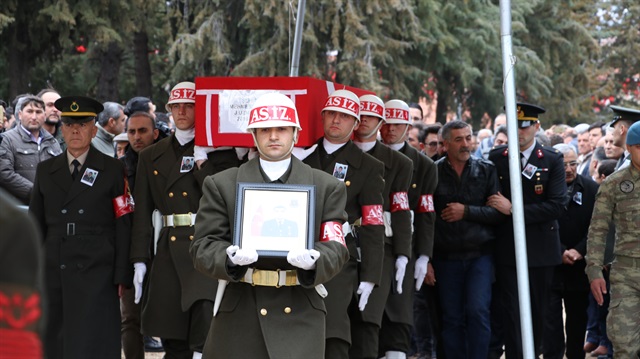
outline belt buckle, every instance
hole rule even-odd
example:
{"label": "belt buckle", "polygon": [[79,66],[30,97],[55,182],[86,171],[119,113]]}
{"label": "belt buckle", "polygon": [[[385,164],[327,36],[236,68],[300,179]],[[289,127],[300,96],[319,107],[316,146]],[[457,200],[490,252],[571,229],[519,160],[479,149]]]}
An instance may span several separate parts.
{"label": "belt buckle", "polygon": [[252,285],[269,286],[280,288],[279,281],[279,274],[280,270],[273,271],[269,270],[264,270],[254,269],[252,276]]}
{"label": "belt buckle", "polygon": [[187,226],[191,227],[192,226],[191,213],[187,213],[189,214],[174,214],[173,217],[173,222],[174,228],[177,226]]}
{"label": "belt buckle", "polygon": [[75,223],[67,223],[67,235],[70,236],[74,236],[75,234]]}

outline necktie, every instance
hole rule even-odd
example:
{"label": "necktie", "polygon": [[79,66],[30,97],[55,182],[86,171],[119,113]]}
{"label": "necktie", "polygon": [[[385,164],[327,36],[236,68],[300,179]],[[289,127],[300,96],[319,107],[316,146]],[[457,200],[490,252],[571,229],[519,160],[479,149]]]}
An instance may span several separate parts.
{"label": "necktie", "polygon": [[73,170],[71,174],[72,179],[75,180],[79,172],[80,162],[74,159],[72,162],[73,167],[74,166]]}
{"label": "necktie", "polygon": [[524,154],[520,153],[520,159],[521,165],[521,169],[525,167],[526,165],[526,160]]}

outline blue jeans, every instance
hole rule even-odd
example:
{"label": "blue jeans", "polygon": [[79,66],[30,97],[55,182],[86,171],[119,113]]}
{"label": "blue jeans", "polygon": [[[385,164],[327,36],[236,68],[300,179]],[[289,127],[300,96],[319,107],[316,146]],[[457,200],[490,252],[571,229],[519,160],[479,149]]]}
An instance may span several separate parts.
{"label": "blue jeans", "polygon": [[486,359],[491,336],[490,321],[490,312],[493,272],[493,259],[491,255],[486,255],[477,258],[465,260],[443,260],[434,259],[434,267],[439,288],[439,296],[443,318],[442,339],[442,345],[447,359],[468,358],[479,358]]}

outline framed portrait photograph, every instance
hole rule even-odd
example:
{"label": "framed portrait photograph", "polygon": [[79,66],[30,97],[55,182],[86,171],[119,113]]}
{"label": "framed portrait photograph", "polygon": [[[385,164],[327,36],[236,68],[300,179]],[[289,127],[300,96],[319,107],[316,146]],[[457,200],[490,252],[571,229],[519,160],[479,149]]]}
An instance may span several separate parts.
{"label": "framed portrait photograph", "polygon": [[289,251],[293,249],[312,249],[314,242],[314,229],[315,187],[310,185],[294,185],[267,183],[241,183],[237,183],[236,208],[233,243],[241,248],[250,249],[255,249],[260,257],[286,257]]}

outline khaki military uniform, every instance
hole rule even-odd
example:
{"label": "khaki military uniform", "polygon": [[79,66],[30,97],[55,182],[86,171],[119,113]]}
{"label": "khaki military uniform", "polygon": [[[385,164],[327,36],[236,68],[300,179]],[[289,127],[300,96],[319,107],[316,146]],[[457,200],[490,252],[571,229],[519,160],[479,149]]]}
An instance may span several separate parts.
{"label": "khaki military uniform", "polygon": [[640,239],[638,233],[640,226],[640,171],[631,164],[630,166],[615,172],[602,183],[596,196],[596,201],[587,239],[587,265],[586,272],[590,281],[603,277],[602,270],[604,263],[605,244],[610,222],[614,224],[616,229],[614,252],[616,258],[611,267],[610,275],[611,289],[611,298],[607,320],[607,334],[613,344],[615,356],[622,358],[635,358],[640,352],[640,275]]}
{"label": "khaki military uniform", "polygon": [[[312,231],[315,241],[314,248],[321,253],[314,270],[303,270],[292,266],[283,258],[261,258],[249,266],[229,266],[226,250],[233,240],[236,211],[236,191],[238,182],[263,183],[270,181],[260,170],[259,159],[255,158],[242,166],[206,178],[203,188],[203,196],[196,223],[196,237],[190,249],[196,269],[209,277],[209,281],[220,279],[229,281],[221,301],[219,310],[211,325],[203,354],[207,358],[241,359],[246,358],[324,358],[324,344],[326,307],[314,286],[327,282],[339,272],[348,258],[348,251],[342,242],[322,239],[321,224],[334,221],[340,225],[347,219],[344,210],[346,195],[344,185],[331,176],[313,169],[292,157],[289,170],[278,180],[285,184],[306,184],[315,186],[315,219]],[[300,285],[278,287],[264,283],[254,285],[242,282],[249,268],[255,269],[293,273]]]}
{"label": "khaki military uniform", "polygon": [[[412,258],[412,229],[411,216],[408,200],[408,192],[411,182],[413,170],[413,164],[411,160],[399,152],[395,151],[378,141],[372,149],[367,153],[385,164],[384,178],[385,184],[383,195],[384,202],[383,210],[389,213],[391,220],[390,227],[391,231],[386,230],[384,239],[385,247],[381,281],[380,286],[373,290],[364,311],[356,314],[352,322],[352,346],[350,350],[350,356],[355,358],[378,356],[378,333],[388,297],[394,295],[395,286],[392,282],[395,277],[395,260],[400,255]],[[376,329],[368,328],[371,324],[375,325]]]}
{"label": "khaki military uniform", "polygon": [[[205,176],[239,164],[235,150],[217,151],[211,153],[205,167],[199,171],[195,165],[191,170],[181,172],[184,157],[193,157],[193,141],[181,147],[173,135],[140,151],[134,196],[136,202],[131,247],[130,261],[150,263],[153,237],[152,213],[157,207],[163,216],[178,214],[196,214],[202,193],[201,184]],[[169,339],[187,340],[189,335],[190,315],[189,310],[196,301],[203,300],[214,301],[217,282],[211,280],[195,270],[189,252],[189,247],[193,239],[194,227],[187,223],[181,225],[163,227],[161,231],[152,265],[148,268],[142,300],[143,304],[141,324],[143,334]],[[206,333],[199,333],[203,340]]]}
{"label": "khaki military uniform", "polygon": [[[351,343],[350,322],[348,307],[353,302],[357,311],[358,298],[356,294],[358,283],[364,281],[371,282],[378,286],[381,282],[382,268],[381,264],[384,256],[384,225],[364,225],[356,227],[357,238],[352,234],[347,235],[345,239],[350,253],[350,260],[339,274],[326,284],[329,294],[325,301],[327,308],[327,338],[338,338],[347,342]],[[318,148],[303,161],[312,167],[332,174],[337,163],[348,165],[344,182],[347,190],[346,209],[348,216],[348,222],[352,224],[362,221],[363,214],[362,210],[363,206],[378,206],[382,208],[384,201],[382,195],[384,188],[384,182],[383,177],[384,165],[370,155],[363,153],[351,140],[334,153],[335,157],[323,167],[321,153],[325,153],[323,147],[323,138],[317,142]]]}

